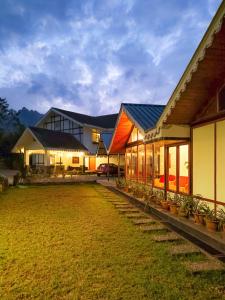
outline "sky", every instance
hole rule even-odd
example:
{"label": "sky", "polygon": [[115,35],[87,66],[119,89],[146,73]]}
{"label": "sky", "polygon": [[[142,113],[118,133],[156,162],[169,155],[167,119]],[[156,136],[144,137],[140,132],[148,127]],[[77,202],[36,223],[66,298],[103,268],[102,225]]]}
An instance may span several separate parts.
{"label": "sky", "polygon": [[18,110],[24,106],[44,113],[51,107],[55,107],[93,115],[106,114],[118,112],[121,102],[162,104],[166,104],[222,0],[46,0],[0,0],[0,97],[6,98],[12,108]]}

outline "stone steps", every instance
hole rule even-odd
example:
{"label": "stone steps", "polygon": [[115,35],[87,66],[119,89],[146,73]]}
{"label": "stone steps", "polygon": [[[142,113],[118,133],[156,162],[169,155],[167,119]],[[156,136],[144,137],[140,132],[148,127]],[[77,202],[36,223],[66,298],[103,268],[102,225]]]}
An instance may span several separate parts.
{"label": "stone steps", "polygon": [[140,219],[146,216],[142,214],[144,213],[138,212],[134,213],[129,213],[125,214],[126,217],[130,219],[136,219],[139,218],[137,219],[141,218]]}
{"label": "stone steps", "polygon": [[194,254],[201,253],[201,250],[196,246],[190,243],[185,243],[183,244],[175,245],[170,247],[169,252],[172,255],[178,256],[179,255],[183,255]]}
{"label": "stone steps", "polygon": [[138,209],[134,208],[120,208],[122,209],[118,209],[119,213],[124,213],[122,214],[131,213],[135,213],[140,212]]}
{"label": "stone steps", "polygon": [[153,224],[151,225],[144,225],[140,226],[140,229],[142,232],[149,233],[156,231],[166,231],[170,230],[161,224]]}
{"label": "stone steps", "polygon": [[136,225],[140,225],[149,224],[153,224],[157,222],[156,220],[149,218],[142,218],[135,220],[135,218],[132,222]]}
{"label": "stone steps", "polygon": [[212,259],[208,260],[199,262],[185,262],[183,263],[189,272],[196,274],[198,273],[214,271],[225,271],[225,265],[219,261],[218,261],[214,259]]}
{"label": "stone steps", "polygon": [[175,241],[182,240],[182,238],[173,232],[170,232],[166,234],[161,235],[163,234],[152,236],[151,239],[156,242],[171,242]]}

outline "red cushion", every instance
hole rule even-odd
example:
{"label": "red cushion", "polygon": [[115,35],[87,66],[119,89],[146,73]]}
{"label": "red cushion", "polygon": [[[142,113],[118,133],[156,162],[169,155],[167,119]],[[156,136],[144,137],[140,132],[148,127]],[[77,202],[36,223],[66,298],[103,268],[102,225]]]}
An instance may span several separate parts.
{"label": "red cushion", "polygon": [[186,176],[180,176],[179,179],[179,184],[182,188],[183,187],[187,184],[188,184],[188,177]]}
{"label": "red cushion", "polygon": [[[169,181],[175,181],[176,180],[176,176],[173,175],[169,175]],[[165,181],[165,177],[163,174],[161,177],[160,175],[160,179],[159,182],[164,183]]]}

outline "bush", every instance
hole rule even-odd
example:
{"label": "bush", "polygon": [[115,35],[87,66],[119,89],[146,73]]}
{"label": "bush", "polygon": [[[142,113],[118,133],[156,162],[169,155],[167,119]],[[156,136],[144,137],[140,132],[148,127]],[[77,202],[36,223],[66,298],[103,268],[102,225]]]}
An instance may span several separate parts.
{"label": "bush", "polygon": [[8,179],[4,176],[0,175],[0,192],[1,192],[5,191],[8,187]]}

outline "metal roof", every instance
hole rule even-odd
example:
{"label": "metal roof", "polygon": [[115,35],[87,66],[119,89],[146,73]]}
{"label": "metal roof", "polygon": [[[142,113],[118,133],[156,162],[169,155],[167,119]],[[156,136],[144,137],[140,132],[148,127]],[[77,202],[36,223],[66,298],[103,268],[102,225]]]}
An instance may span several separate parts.
{"label": "metal roof", "polygon": [[144,104],[123,103],[122,102],[122,106],[128,113],[133,119],[133,120],[137,122],[141,127],[145,131],[151,128],[155,127],[155,126],[163,111],[165,107],[165,105],[145,104]]}

